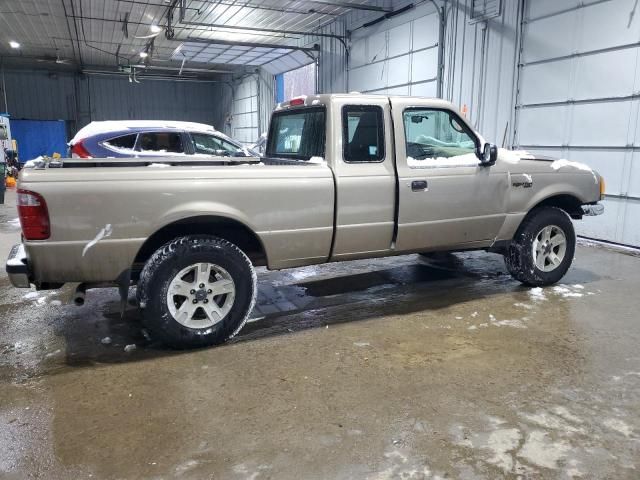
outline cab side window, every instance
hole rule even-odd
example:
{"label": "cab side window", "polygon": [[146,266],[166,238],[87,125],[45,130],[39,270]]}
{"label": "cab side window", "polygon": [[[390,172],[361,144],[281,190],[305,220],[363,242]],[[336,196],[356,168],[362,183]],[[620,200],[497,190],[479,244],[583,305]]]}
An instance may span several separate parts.
{"label": "cab side window", "polygon": [[[435,163],[439,160],[443,160],[475,153],[475,138],[471,131],[451,112],[444,110],[422,109],[408,109],[403,113],[407,160],[410,167],[428,166]],[[470,160],[475,162],[475,158]]]}
{"label": "cab side window", "polygon": [[385,153],[384,148],[384,140],[383,109],[378,106],[348,105],[343,107],[342,111],[343,125],[343,157],[345,162],[351,163],[374,162],[380,162],[384,160]]}

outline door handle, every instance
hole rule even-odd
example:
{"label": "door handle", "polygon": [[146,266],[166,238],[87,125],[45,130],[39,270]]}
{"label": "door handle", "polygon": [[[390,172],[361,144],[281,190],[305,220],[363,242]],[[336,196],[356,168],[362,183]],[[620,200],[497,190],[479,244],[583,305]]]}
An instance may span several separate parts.
{"label": "door handle", "polygon": [[416,192],[419,191],[423,191],[427,190],[428,186],[428,184],[426,180],[415,180],[411,182],[411,187],[412,191]]}

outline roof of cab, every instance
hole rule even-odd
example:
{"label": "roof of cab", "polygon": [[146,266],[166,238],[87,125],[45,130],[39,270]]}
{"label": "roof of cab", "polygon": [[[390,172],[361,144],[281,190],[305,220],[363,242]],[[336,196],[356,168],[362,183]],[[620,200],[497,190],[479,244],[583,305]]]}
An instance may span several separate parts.
{"label": "roof of cab", "polygon": [[434,103],[434,106],[453,107],[453,103],[439,98],[414,96],[388,95],[354,92],[347,93],[318,94],[312,95],[302,95],[277,104],[275,111],[290,109],[289,108],[305,107],[330,104],[331,100],[349,98],[375,98],[402,99],[414,98],[424,101],[426,100]]}

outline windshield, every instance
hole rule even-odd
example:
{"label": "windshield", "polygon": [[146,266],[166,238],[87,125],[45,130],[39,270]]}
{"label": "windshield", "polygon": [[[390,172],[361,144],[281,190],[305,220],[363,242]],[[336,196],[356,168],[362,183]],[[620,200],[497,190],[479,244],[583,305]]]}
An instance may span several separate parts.
{"label": "windshield", "polygon": [[268,140],[267,157],[288,158],[300,160],[309,160],[314,157],[324,158],[325,145],[325,108],[306,108],[302,109],[274,113],[271,124],[270,135]]}
{"label": "windshield", "polygon": [[190,133],[194,144],[194,152],[197,154],[224,156],[250,156],[252,153],[245,148],[213,135],[200,133]]}

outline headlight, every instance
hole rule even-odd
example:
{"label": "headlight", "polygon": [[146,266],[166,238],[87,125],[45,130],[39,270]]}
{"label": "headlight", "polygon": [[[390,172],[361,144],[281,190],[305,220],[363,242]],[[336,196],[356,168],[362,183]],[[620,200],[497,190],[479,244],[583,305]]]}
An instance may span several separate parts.
{"label": "headlight", "polygon": [[604,178],[600,175],[600,182],[599,186],[600,192],[600,200],[604,200],[605,196],[605,182]]}

